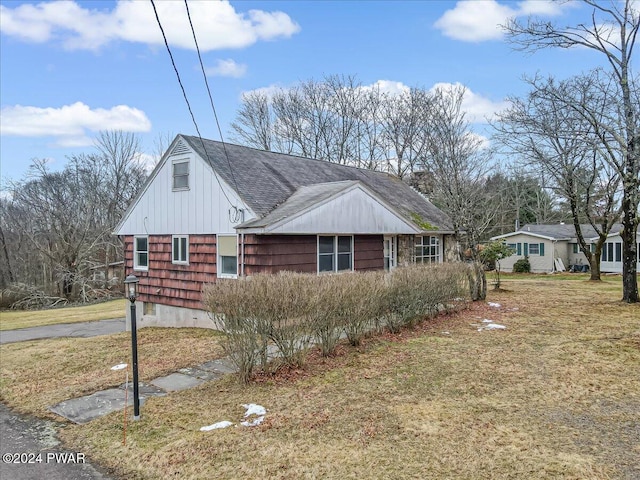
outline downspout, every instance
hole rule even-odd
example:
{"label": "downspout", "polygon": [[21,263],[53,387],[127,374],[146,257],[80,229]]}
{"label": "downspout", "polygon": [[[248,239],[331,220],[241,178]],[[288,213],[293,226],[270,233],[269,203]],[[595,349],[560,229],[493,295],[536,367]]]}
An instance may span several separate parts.
{"label": "downspout", "polygon": [[240,277],[244,277],[245,256],[245,250],[244,233],[241,233],[241,263],[240,268],[241,266]]}

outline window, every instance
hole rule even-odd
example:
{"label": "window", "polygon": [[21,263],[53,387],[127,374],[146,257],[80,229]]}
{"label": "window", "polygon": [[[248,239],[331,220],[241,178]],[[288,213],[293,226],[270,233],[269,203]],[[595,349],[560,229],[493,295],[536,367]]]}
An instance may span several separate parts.
{"label": "window", "polygon": [[188,264],[188,236],[172,236],[172,263],[177,264]]}
{"label": "window", "polygon": [[173,168],[173,190],[185,190],[189,188],[189,161],[180,161],[178,162],[174,162],[172,166]]}
{"label": "window", "polygon": [[604,244],[604,248],[603,248],[601,261],[613,262],[614,260],[614,244],[610,242],[608,242]]}
{"label": "window", "polygon": [[440,241],[439,237],[433,236],[416,236],[415,251],[416,263],[438,263],[440,260]]}
{"label": "window", "polygon": [[156,315],[156,304],[151,302],[143,302],[143,315],[147,315],[154,316]]}
{"label": "window", "polygon": [[318,272],[329,272],[353,270],[353,236],[318,236]]}
{"label": "window", "polygon": [[383,249],[384,253],[384,269],[388,271],[396,267],[396,237],[391,236],[389,237],[384,237]]}
{"label": "window", "polygon": [[139,237],[134,237],[134,270],[148,270],[148,236],[141,236]]}
{"label": "window", "polygon": [[237,260],[237,238],[235,235],[227,236],[218,235],[217,240],[217,253],[218,257],[217,270],[218,277],[236,278],[238,269]]}
{"label": "window", "polygon": [[517,249],[517,245],[514,243],[507,243],[507,247],[510,249],[513,254],[515,254]]}
{"label": "window", "polygon": [[529,244],[529,254],[532,255],[539,255],[540,251],[539,250],[539,244],[534,243],[530,243],[532,244]]}
{"label": "window", "polygon": [[617,262],[621,262],[621,255],[622,257],[621,250],[622,244],[620,243],[615,243],[615,261]]}
{"label": "window", "polygon": [[573,243],[572,246],[573,250],[573,254],[578,254],[579,252],[579,245],[577,243]]}

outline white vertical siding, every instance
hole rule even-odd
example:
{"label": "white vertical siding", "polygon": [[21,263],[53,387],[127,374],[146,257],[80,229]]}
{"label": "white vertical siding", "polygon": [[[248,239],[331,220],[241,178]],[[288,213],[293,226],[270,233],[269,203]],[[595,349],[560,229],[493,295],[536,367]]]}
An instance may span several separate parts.
{"label": "white vertical siding", "polygon": [[525,257],[525,251],[524,244],[544,244],[544,255],[529,253],[528,257],[531,267],[531,272],[536,273],[554,272],[554,256],[558,249],[552,240],[536,237],[523,233],[521,234],[512,236],[504,239],[507,244],[520,244],[520,255],[516,253],[500,261],[501,270],[508,272],[512,271],[515,262]]}
{"label": "white vertical siding", "polygon": [[[234,225],[229,218],[229,209],[233,206],[245,210],[245,221],[252,218],[251,212],[232,189],[198,156],[194,152],[170,156],[158,167],[146,189],[139,198],[116,233],[120,235],[144,234],[193,234],[216,233],[235,233]],[[189,190],[172,191],[172,160],[189,159]],[[229,196],[230,202],[225,196]]]}
{"label": "white vertical siding", "polygon": [[335,234],[409,234],[416,233],[415,228],[411,226],[403,219],[396,215],[360,188],[353,188],[325,203],[301,215],[268,228],[269,233],[300,234],[330,233]]}

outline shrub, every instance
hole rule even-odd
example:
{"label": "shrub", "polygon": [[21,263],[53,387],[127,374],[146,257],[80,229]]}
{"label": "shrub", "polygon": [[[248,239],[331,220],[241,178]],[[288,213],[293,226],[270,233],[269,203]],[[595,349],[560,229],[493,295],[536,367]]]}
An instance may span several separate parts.
{"label": "shrub", "polygon": [[286,272],[275,275],[262,274],[236,280],[219,280],[205,289],[205,301],[221,329],[227,334],[223,343],[226,352],[238,368],[241,382],[248,382],[257,366],[265,371],[283,364],[297,368],[304,364],[309,346],[314,342],[318,344],[323,355],[332,355],[344,332],[352,345],[358,345],[364,336],[383,323],[391,332],[398,332],[403,326],[412,325],[439,312],[457,308],[461,299],[468,297],[467,265],[461,264],[442,264],[398,268],[391,273],[381,272],[358,272],[335,275],[315,275]]}
{"label": "shrub", "polygon": [[517,260],[514,264],[513,268],[513,272],[516,273],[530,273],[531,269],[531,267],[528,256],[524,258]]}

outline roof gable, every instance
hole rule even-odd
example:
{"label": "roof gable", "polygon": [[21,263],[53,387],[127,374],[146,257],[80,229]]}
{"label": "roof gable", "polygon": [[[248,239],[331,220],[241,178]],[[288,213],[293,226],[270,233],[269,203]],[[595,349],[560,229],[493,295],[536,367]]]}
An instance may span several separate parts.
{"label": "roof gable", "polygon": [[312,185],[345,181],[358,181],[372,192],[404,219],[414,225],[417,218],[443,232],[452,231],[452,225],[448,216],[400,180],[387,174],[328,162],[261,150],[188,136],[181,136],[198,155],[202,158],[231,186],[258,217],[264,217],[288,200],[298,189]]}
{"label": "roof gable", "polygon": [[[289,199],[262,218],[255,219],[238,226],[238,230],[253,233],[304,234],[315,233],[404,234],[417,234],[421,230],[396,213],[393,208],[387,205],[359,181],[340,181],[300,187]],[[340,212],[337,216],[334,212]]]}

